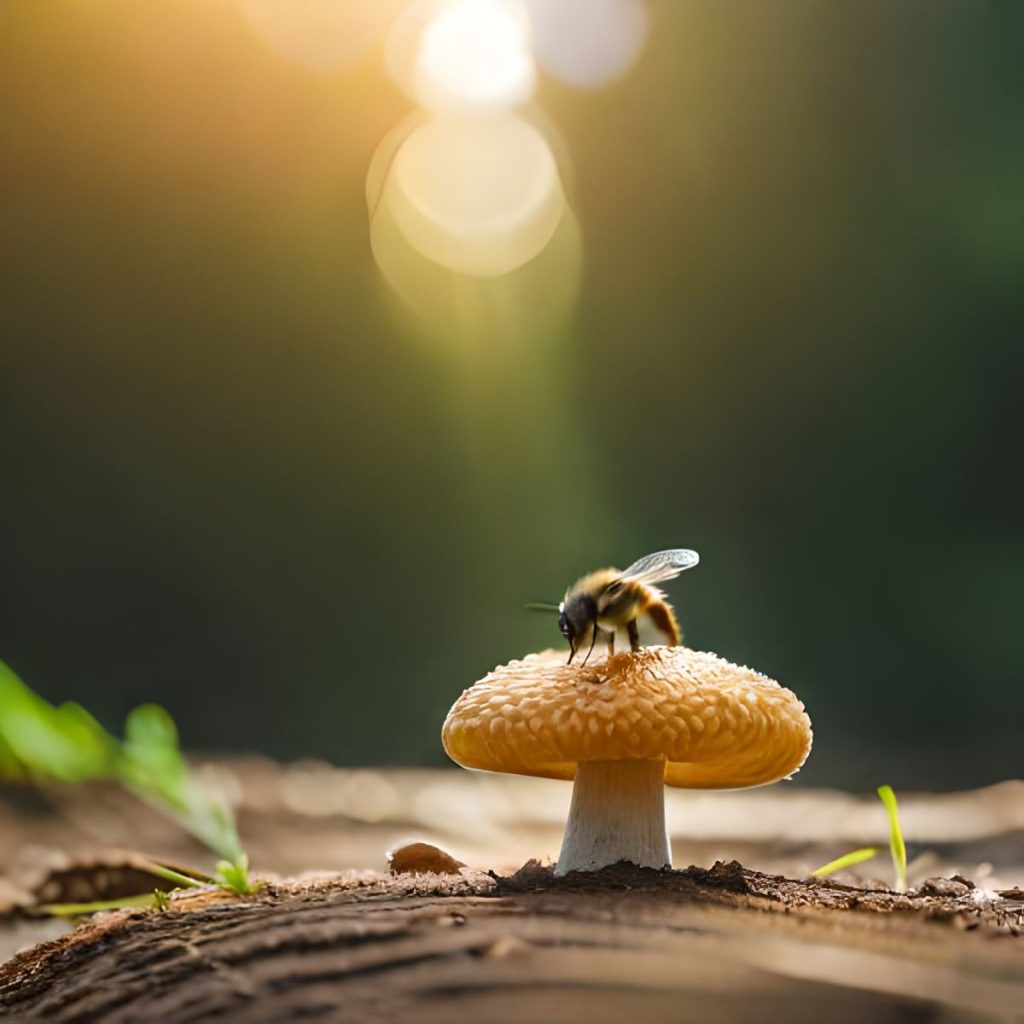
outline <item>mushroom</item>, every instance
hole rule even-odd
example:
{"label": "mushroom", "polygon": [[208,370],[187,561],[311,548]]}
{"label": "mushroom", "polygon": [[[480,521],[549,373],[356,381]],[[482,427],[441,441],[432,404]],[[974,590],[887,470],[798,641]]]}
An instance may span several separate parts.
{"label": "mushroom", "polygon": [[585,665],[565,663],[564,653],[547,650],[497,668],[460,695],[444,722],[442,738],[448,757],[466,768],[574,781],[570,811],[555,874],[593,870],[622,861],[658,869],[671,866],[671,851],[665,827],[663,785],[699,789],[737,789],[768,784],[790,776],[804,763],[811,746],[811,723],[796,695],[764,675],[711,654],[680,647],[649,647]]}

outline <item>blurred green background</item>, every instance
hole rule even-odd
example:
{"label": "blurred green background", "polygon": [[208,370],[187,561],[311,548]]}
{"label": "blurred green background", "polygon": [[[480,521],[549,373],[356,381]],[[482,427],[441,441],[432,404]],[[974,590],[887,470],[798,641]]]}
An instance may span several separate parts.
{"label": "blurred green background", "polygon": [[698,548],[703,565],[669,586],[689,643],[769,672],[806,700],[817,738],[801,783],[953,788],[1021,775],[1024,696],[1018,650],[1024,581],[1021,382],[1024,317],[1024,5],[966,0],[653,0],[648,46],[629,75],[602,91],[577,91],[545,79],[537,103],[560,131],[575,177],[573,200],[583,239],[583,278],[575,315],[559,330],[530,331],[533,309],[518,309],[515,330],[460,339],[426,336],[383,281],[369,249],[364,177],[377,142],[411,107],[383,72],[379,46],[358,66],[320,73],[276,55],[255,36],[232,0],[6,0],[0,8],[0,655],[49,700],[78,699],[112,727],[144,699],[167,705],[191,749],[325,757],[337,763],[443,763],[439,726],[453,698],[495,663],[559,640],[553,621],[522,612],[524,601],[554,599],[581,572],[673,545]]}

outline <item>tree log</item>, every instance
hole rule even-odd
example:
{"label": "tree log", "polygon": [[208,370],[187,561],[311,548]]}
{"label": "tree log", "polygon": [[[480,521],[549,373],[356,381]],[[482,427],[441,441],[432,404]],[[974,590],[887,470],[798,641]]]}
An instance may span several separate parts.
{"label": "tree log", "polygon": [[206,890],[177,894],[165,911],[121,911],[93,918],[68,935],[22,953],[0,969],[0,1013],[19,1020],[94,1022],[276,1022],[293,1020],[471,1022],[656,1022],[765,1020],[853,1022],[946,1019],[1013,1019],[1024,1004],[1024,902],[1017,893],[988,894],[956,880],[939,880],[908,896],[850,888],[830,881],[797,882],[745,870],[735,863],[672,872],[620,866],[556,880],[549,869],[531,865],[504,879],[477,873],[391,877],[368,873],[270,885],[246,900]]}

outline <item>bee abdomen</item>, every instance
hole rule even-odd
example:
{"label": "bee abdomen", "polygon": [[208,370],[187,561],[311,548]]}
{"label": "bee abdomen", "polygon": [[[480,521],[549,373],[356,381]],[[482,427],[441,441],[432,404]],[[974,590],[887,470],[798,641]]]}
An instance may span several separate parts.
{"label": "bee abdomen", "polygon": [[679,625],[673,610],[667,602],[659,601],[651,603],[645,610],[655,627],[666,637],[669,646],[678,646],[682,639]]}

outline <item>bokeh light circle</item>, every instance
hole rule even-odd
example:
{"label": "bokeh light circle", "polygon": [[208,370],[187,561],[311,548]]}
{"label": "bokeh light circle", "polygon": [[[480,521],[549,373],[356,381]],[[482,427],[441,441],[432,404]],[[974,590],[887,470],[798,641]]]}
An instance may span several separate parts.
{"label": "bokeh light circle", "polygon": [[391,74],[417,103],[436,113],[450,115],[491,114],[511,109],[531,98],[536,85],[536,69],[530,42],[530,20],[521,0],[424,0],[410,8],[392,27],[388,40],[387,61]]}
{"label": "bokeh light circle", "polygon": [[329,72],[351,67],[359,63],[384,36],[404,5],[404,0],[241,0],[241,9],[249,25],[273,52],[317,72]]}
{"label": "bokeh light circle", "polygon": [[398,149],[390,168],[380,201],[388,204],[398,226],[412,246],[433,261],[461,273],[480,276],[496,276],[513,271],[538,255],[553,235],[567,203],[554,156],[543,135],[524,118],[511,114],[487,118],[435,118],[415,128]]}
{"label": "bokeh light circle", "polygon": [[627,72],[639,56],[648,34],[649,22],[647,11],[642,0],[524,0],[532,25],[532,46],[543,69],[574,87],[593,88],[606,84]]}

